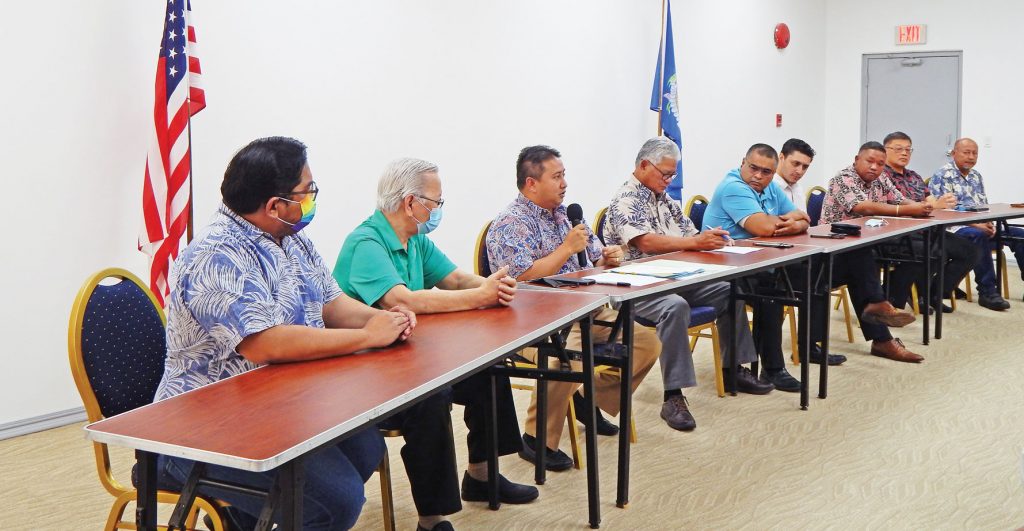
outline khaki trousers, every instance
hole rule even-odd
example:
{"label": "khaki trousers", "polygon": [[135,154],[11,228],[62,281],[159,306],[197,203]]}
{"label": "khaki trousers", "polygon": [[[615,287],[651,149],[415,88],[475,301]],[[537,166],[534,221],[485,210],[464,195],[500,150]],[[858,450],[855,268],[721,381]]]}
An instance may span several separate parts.
{"label": "khaki trousers", "polygon": [[[566,416],[572,395],[582,386],[578,383],[549,381],[538,384],[547,386],[547,436],[546,446],[553,450],[558,448],[562,433],[566,423]],[[634,325],[633,371],[632,390],[633,392],[658,360],[661,350],[661,344],[653,330],[643,326]],[[610,415],[618,415],[620,408],[620,378],[614,374],[601,373],[595,376],[595,396],[598,407]],[[525,426],[524,432],[532,436],[536,436],[537,408],[537,394],[536,389],[532,395]],[[566,348],[580,351],[582,342],[579,324],[573,326],[567,339]],[[592,326],[592,338],[595,343],[606,341],[611,331],[610,327],[600,326]],[[597,320],[614,321],[619,313],[609,308],[602,308],[593,318]],[[532,361],[536,361],[536,348],[527,348],[521,354]],[[557,369],[559,365],[559,359],[549,359],[549,367]],[[572,367],[576,372],[582,370],[582,363],[573,360]]]}

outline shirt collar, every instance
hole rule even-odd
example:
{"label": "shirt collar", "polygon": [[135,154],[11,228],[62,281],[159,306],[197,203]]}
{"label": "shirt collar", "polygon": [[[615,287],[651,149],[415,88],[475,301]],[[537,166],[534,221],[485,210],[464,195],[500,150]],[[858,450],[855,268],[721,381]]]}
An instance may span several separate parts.
{"label": "shirt collar", "polygon": [[[546,216],[547,217],[553,217],[553,213],[536,204],[520,192],[515,201],[519,206],[527,210],[531,214],[536,217]],[[556,215],[560,213],[564,214],[566,210],[565,204],[561,204],[553,210]]]}
{"label": "shirt collar", "polygon": [[226,217],[238,226],[243,234],[251,239],[266,237],[276,241],[274,237],[253,224],[240,215],[236,213],[224,204],[222,202],[218,208],[218,213]]}
{"label": "shirt collar", "polygon": [[405,250],[405,248],[399,239],[396,232],[383,212],[376,209],[367,221],[368,225],[378,233],[390,251],[394,251]]}
{"label": "shirt collar", "polygon": [[657,194],[637,179],[635,175],[631,175],[627,183],[635,189],[641,199],[652,202],[659,202],[667,194]]}

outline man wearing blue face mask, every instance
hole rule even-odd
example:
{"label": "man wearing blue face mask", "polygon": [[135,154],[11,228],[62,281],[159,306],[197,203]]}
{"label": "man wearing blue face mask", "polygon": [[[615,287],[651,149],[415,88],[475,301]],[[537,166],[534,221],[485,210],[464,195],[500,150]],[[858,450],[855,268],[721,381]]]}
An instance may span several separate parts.
{"label": "man wearing blue face mask", "polygon": [[[378,183],[377,210],[347,237],[340,252],[333,274],[346,294],[371,306],[386,307],[401,304],[418,313],[449,312],[512,304],[517,286],[504,267],[487,278],[460,270],[425,236],[440,225],[443,202],[438,166],[426,161],[405,157],[387,165]],[[394,416],[395,426],[401,428],[407,444],[402,451],[422,529],[451,529],[450,524],[442,518],[461,509],[449,412],[418,406]],[[482,373],[470,377],[452,387],[454,401],[465,406],[464,418],[468,429],[469,466],[461,484],[461,498],[467,501],[486,501],[487,451],[485,433],[490,384],[489,376]],[[497,377],[498,455],[516,454],[521,448],[521,440],[508,377]],[[536,487],[515,484],[500,476],[499,497],[503,503],[526,503],[538,497]],[[436,432],[438,426],[446,426],[447,438]]]}

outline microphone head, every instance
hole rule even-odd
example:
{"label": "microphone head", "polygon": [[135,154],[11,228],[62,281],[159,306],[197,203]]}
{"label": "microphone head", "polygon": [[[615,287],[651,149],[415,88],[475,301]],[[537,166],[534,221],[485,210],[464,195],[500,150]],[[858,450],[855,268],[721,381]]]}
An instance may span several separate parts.
{"label": "microphone head", "polygon": [[581,222],[583,219],[583,214],[582,207],[576,203],[572,203],[567,208],[567,216],[570,221],[577,222]]}

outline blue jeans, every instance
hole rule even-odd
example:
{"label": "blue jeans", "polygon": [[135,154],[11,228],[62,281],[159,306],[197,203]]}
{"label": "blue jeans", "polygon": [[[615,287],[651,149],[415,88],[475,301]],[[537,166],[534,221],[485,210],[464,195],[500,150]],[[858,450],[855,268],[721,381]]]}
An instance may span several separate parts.
{"label": "blue jeans", "polygon": [[[982,231],[973,227],[965,227],[958,230],[956,234],[969,240],[980,249],[978,261],[974,268],[976,284],[979,295],[993,295],[999,293],[999,288],[996,283],[996,276],[991,252],[995,249],[995,240],[989,237]],[[1023,274],[1024,272],[1024,241],[1011,241],[1006,243],[1013,253]],[[1011,226],[1003,235],[1024,238],[1024,228]]]}
{"label": "blue jeans", "polygon": [[[325,448],[306,459],[303,499],[303,530],[341,530],[353,527],[365,502],[364,484],[376,469],[384,454],[385,446],[383,438],[375,426],[360,431],[334,446]],[[265,500],[232,491],[204,487],[199,489],[201,494],[231,503],[231,516],[244,529],[253,527]],[[216,465],[207,465],[204,476],[211,479],[227,481],[269,491],[276,479],[276,471],[252,472]],[[159,456],[158,465],[160,487],[180,489],[187,479],[193,462],[182,458]],[[274,518],[280,520],[279,510]]]}

